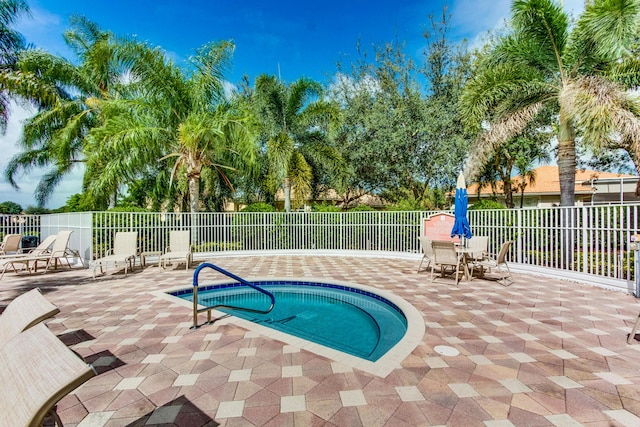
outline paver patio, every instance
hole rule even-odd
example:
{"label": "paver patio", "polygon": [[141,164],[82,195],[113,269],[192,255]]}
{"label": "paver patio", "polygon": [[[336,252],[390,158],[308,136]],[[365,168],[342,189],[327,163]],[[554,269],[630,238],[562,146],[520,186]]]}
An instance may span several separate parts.
{"label": "paver patio", "polygon": [[[252,257],[221,257],[210,261],[242,277],[300,277],[337,280],[382,288],[404,298],[422,313],[426,327],[423,341],[384,379],[231,324],[214,324],[191,330],[191,310],[149,293],[191,283],[194,269],[146,267],[124,277],[121,272],[92,279],[89,270],[60,271],[27,275],[8,273],[0,282],[0,308],[22,292],[37,286],[62,312],[46,324],[66,343],[95,367],[99,374],[59,402],[58,411],[66,426],[132,426],[155,425],[200,426],[523,426],[640,426],[640,340],[630,346],[625,341],[640,307],[634,296],[572,282],[514,273],[515,284],[506,288],[491,280],[462,281],[457,289],[448,278],[431,284],[428,272],[415,273],[419,261],[377,258],[286,256],[260,256]],[[457,357],[439,354],[433,348],[444,345],[459,350]],[[201,273],[201,282],[223,279],[218,273]]]}

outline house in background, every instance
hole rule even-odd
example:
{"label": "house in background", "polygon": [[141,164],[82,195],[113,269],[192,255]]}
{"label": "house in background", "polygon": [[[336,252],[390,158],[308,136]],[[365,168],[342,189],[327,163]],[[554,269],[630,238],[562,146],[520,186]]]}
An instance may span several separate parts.
{"label": "house in background", "polygon": [[[640,177],[632,175],[622,174],[589,170],[576,170],[575,205],[634,203],[640,202],[640,197],[635,195],[636,185]],[[560,190],[558,170],[558,166],[541,166],[535,170],[535,180],[533,184],[527,179],[524,192],[523,207],[545,207],[558,206],[560,202]],[[469,205],[483,199],[492,199],[504,204],[505,200],[503,192],[503,181],[496,182],[495,194],[490,186],[484,187],[478,192],[478,184],[474,183],[468,186]],[[522,176],[517,176],[512,179],[512,188],[519,188],[522,181]],[[519,207],[522,194],[518,191],[513,194],[513,201],[515,206]]]}

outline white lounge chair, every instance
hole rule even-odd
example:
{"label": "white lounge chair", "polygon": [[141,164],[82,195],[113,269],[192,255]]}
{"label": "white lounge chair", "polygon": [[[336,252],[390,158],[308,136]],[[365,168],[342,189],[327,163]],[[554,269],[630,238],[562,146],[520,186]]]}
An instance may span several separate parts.
{"label": "white lounge chair", "polygon": [[[41,245],[34,251],[7,261],[3,273],[10,264],[16,273],[15,264],[24,264],[26,269],[30,272],[32,265],[37,272],[38,262],[42,262],[46,263],[45,269],[45,273],[53,263],[55,269],[57,269],[59,261],[65,260],[67,265],[71,268],[71,257],[78,257],[83,264],[82,258],[77,250],[70,249],[68,245],[72,231],[68,230],[64,230],[57,233],[53,239],[49,238],[45,239]],[[48,250],[49,245],[52,247]]]}
{"label": "white lounge chair", "polygon": [[0,398],[0,426],[41,426],[45,417],[51,415],[58,426],[63,425],[55,410],[57,402],[96,374],[92,367],[83,361],[43,324],[39,323],[12,338],[0,348]]}
{"label": "white lounge chair", "polygon": [[116,232],[114,239],[113,248],[108,252],[109,254],[92,262],[93,277],[95,278],[95,270],[99,267],[102,274],[110,264],[117,268],[119,264],[124,264],[124,274],[127,275],[128,267],[133,271],[135,264],[135,260],[138,251],[137,246],[137,232]]}
{"label": "white lounge chair", "polygon": [[0,255],[7,255],[16,254],[20,252],[20,246],[22,238],[22,234],[6,234],[0,244]]}
{"label": "white lounge chair", "polygon": [[190,238],[190,232],[187,230],[171,230],[169,238],[169,244],[164,254],[159,257],[159,265],[164,269],[166,266],[167,262],[174,261],[185,262],[185,269],[188,269],[191,261],[192,256]]}
{"label": "white lounge chair", "polygon": [[0,348],[12,338],[27,329],[46,319],[54,316],[61,311],[43,296],[38,288],[35,288],[22,294],[11,301],[6,307],[0,316]]}

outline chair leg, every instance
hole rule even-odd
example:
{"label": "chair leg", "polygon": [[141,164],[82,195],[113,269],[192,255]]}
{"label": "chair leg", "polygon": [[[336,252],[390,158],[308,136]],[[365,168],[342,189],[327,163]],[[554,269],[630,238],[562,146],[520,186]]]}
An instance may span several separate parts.
{"label": "chair leg", "polygon": [[635,338],[635,335],[636,331],[640,325],[640,314],[638,314],[638,315],[635,322],[633,327],[628,337],[627,342],[629,344],[631,344],[633,339]]}

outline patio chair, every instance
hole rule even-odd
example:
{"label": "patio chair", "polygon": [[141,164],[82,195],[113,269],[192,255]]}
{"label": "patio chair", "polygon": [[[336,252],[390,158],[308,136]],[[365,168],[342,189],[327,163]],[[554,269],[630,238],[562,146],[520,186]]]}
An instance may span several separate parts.
{"label": "patio chair", "polygon": [[417,271],[418,273],[423,270],[421,270],[421,265],[422,267],[423,262],[427,261],[426,267],[424,270],[428,270],[429,266],[434,259],[434,257],[431,240],[425,236],[421,236],[417,239],[419,239],[421,246],[423,255]]}
{"label": "patio chair", "polygon": [[0,255],[7,255],[16,254],[20,252],[20,246],[22,238],[22,234],[6,234],[3,239],[3,240],[0,244]]}
{"label": "patio chair", "polygon": [[92,262],[93,276],[95,279],[95,269],[100,268],[101,274],[105,272],[107,267],[111,264],[117,269],[119,264],[124,264],[124,273],[126,277],[128,267],[133,271],[135,264],[135,259],[138,251],[137,246],[137,232],[116,232],[115,235],[113,248],[109,251],[109,255],[97,259]]}
{"label": "patio chair", "polygon": [[56,404],[61,399],[91,378],[96,374],[92,367],[83,361],[43,324],[40,323],[8,340],[0,350],[0,384],[0,426],[41,426],[46,416],[51,416],[59,427],[63,425],[56,411]]}
{"label": "patio chair", "polygon": [[475,266],[479,267],[480,271],[480,276],[482,277],[484,273],[484,269],[491,271],[492,267],[496,269],[500,272],[500,277],[497,281],[504,286],[512,285],[513,281],[511,274],[506,258],[507,253],[514,241],[507,241],[502,244],[498,254],[488,254],[488,256],[485,260],[475,263]]}
{"label": "patio chair", "polygon": [[[28,256],[34,257],[38,256],[43,255],[50,251],[50,248],[56,238],[56,235],[50,235],[41,242],[37,247],[33,248],[27,253],[21,253],[10,256],[3,257],[2,261],[4,262],[2,274],[1,272],[0,277],[1,280],[7,269],[11,266],[13,270],[17,273],[17,271],[13,262],[15,259],[19,259],[24,258]],[[28,266],[28,263],[25,264]]]}
{"label": "patio chair", "polygon": [[483,260],[487,257],[488,251],[488,246],[489,236],[473,236],[472,238],[467,240],[467,247],[469,251],[467,255],[469,262],[479,262]]}
{"label": "patio chair", "polygon": [[[70,257],[77,257],[85,265],[78,251],[71,249],[68,245],[72,231],[66,230],[57,233],[53,239],[46,238],[40,246],[44,247],[28,254],[7,261],[5,268],[10,264],[16,272],[15,264],[24,264],[26,269],[30,272],[32,265],[37,273],[38,262],[42,262],[46,263],[45,270],[45,274],[53,263],[55,269],[57,269],[59,261],[65,260],[70,269],[71,267]],[[43,246],[50,240],[51,249]]]}
{"label": "patio chair", "polygon": [[435,266],[440,266],[441,278],[446,272],[447,268],[451,268],[453,274],[455,274],[455,284],[458,285],[460,273],[465,273],[464,258],[461,253],[456,252],[455,242],[451,241],[439,241],[435,240],[431,242],[434,256],[433,262],[431,265],[431,281],[434,282],[433,275]]}
{"label": "patio chair", "polygon": [[54,316],[61,311],[43,296],[38,288],[35,288],[22,294],[11,301],[6,307],[0,316],[0,347],[2,346],[12,338],[27,329],[41,322],[46,319]]}
{"label": "patio chair", "polygon": [[166,249],[164,254],[159,257],[159,265],[164,269],[168,261],[176,260],[177,261],[185,261],[185,269],[188,269],[191,261],[192,256],[190,240],[190,232],[187,230],[171,230],[169,237],[169,245]]}

